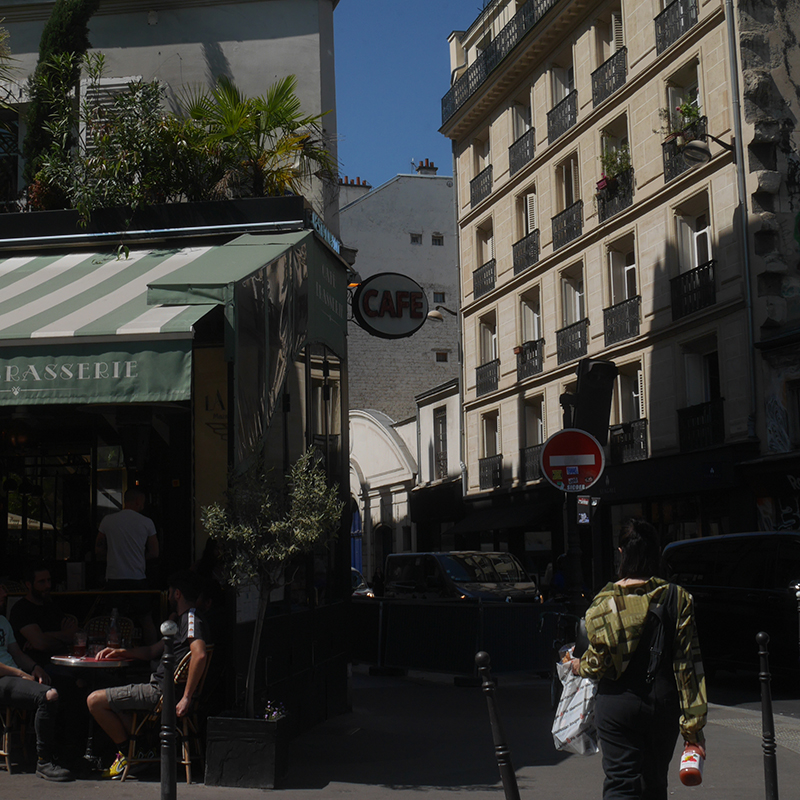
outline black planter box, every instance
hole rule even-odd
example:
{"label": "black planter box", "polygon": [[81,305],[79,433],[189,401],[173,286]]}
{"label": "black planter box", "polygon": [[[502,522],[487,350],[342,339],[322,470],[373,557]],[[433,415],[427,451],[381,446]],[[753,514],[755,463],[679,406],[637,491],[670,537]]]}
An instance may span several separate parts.
{"label": "black planter box", "polygon": [[267,789],[278,787],[288,768],[288,738],[283,719],[276,721],[227,717],[210,717],[207,722],[207,740],[205,784],[209,786],[218,786]]}

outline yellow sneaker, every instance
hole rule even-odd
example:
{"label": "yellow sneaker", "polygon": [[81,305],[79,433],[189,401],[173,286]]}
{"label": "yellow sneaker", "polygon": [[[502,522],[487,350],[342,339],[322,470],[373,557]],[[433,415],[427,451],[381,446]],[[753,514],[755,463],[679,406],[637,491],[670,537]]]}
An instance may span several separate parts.
{"label": "yellow sneaker", "polygon": [[127,758],[120,752],[118,752],[114,761],[110,767],[102,772],[101,774],[102,778],[120,779],[122,776],[128,764]]}

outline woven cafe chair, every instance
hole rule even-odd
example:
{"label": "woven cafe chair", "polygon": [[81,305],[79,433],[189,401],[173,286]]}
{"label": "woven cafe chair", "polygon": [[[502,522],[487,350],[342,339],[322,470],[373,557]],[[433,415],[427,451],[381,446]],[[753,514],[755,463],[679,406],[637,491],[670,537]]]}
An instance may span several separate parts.
{"label": "woven cafe chair", "polygon": [[[185,767],[187,784],[191,784],[191,745],[195,744],[195,755],[200,761],[204,758],[198,713],[199,703],[215,647],[209,644],[206,649],[206,658],[203,672],[194,695],[189,712],[182,718],[176,720],[176,726],[180,735],[181,757],[180,763]],[[160,755],[157,751],[154,756],[136,756],[137,742],[146,737],[148,733],[160,731],[162,704],[163,697],[151,712],[132,711],[130,742],[126,766],[120,780],[125,780],[131,767],[135,764],[160,762]],[[181,659],[175,670],[174,677],[176,688],[176,699],[180,696],[178,688],[187,682],[191,651]]]}
{"label": "woven cafe chair", "polygon": [[[111,621],[111,616],[98,616],[87,621],[85,628],[89,642],[93,638],[102,637],[104,640]],[[132,620],[126,617],[118,617],[117,619],[120,638],[121,642],[126,641],[131,644],[133,638],[133,632],[134,628]]]}
{"label": "woven cafe chair", "polygon": [[4,759],[6,768],[10,775],[12,768],[12,755],[11,748],[12,738],[15,732],[15,725],[19,725],[19,734],[23,750],[23,757],[26,757],[26,738],[27,710],[10,706],[2,706],[0,710],[0,752],[0,758]]}

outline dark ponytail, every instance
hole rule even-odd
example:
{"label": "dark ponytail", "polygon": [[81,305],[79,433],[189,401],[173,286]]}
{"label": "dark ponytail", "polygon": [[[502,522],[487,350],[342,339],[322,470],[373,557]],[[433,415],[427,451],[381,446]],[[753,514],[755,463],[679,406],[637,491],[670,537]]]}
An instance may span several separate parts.
{"label": "dark ponytail", "polygon": [[629,519],[623,524],[620,539],[621,557],[618,572],[619,579],[634,578],[647,579],[660,573],[661,561],[661,550],[657,531],[651,524],[641,519]]}

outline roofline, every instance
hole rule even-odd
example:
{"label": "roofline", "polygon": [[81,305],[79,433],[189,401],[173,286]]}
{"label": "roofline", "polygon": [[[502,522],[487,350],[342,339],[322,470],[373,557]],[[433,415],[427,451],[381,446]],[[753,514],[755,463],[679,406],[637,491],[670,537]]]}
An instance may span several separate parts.
{"label": "roofline", "polygon": [[383,183],[375,187],[349,203],[340,207],[339,212],[341,214],[345,210],[363,201],[391,184],[396,182],[401,178],[407,178],[431,180],[454,180],[452,176],[408,174],[397,174]]}

